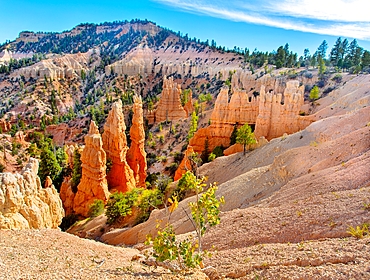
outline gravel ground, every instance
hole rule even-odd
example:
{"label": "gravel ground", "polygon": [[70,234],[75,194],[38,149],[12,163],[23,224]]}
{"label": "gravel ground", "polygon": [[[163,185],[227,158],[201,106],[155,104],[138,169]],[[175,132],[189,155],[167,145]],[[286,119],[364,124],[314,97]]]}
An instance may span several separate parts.
{"label": "gravel ground", "polygon": [[138,261],[131,261],[133,257],[138,255],[139,251],[135,249],[110,246],[91,240],[84,239],[56,230],[43,230],[0,230],[0,279],[118,279],[207,279],[205,275],[199,271],[193,271],[186,274],[174,274],[163,268],[159,267],[157,268],[145,266]]}

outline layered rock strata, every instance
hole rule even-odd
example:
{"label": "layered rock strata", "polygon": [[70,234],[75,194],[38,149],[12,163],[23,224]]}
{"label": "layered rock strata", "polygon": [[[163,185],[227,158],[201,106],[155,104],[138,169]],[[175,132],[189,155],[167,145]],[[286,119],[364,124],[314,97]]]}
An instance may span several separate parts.
{"label": "layered rock strata", "polygon": [[42,188],[40,179],[37,174],[39,165],[36,159],[30,158],[29,162],[20,173],[10,174],[12,173],[0,173],[0,229],[26,229],[57,228],[61,222],[64,215],[63,207],[57,191],[52,184],[49,188]]}
{"label": "layered rock strata", "polygon": [[122,104],[121,101],[114,103],[104,126],[104,133],[102,134],[103,148],[107,156],[107,160],[111,160],[111,168],[107,176],[107,178],[109,189],[114,189],[118,191],[125,192],[135,187],[135,178],[132,170],[126,160],[126,156],[128,149],[125,131],[126,127],[122,110]]}
{"label": "layered rock strata", "polygon": [[136,182],[136,186],[141,187],[145,187],[145,182],[147,174],[147,167],[145,147],[145,136],[143,116],[142,101],[141,96],[134,96],[133,114],[132,125],[130,129],[131,146],[127,154],[127,161],[129,165],[133,171]]}
{"label": "layered rock strata", "polygon": [[[227,147],[230,146],[230,138],[233,130],[247,123],[253,127],[256,140],[263,136],[268,140],[281,136],[285,133],[290,134],[303,129],[316,119],[312,116],[300,116],[299,113],[304,101],[304,87],[299,85],[299,81],[290,81],[286,83],[286,87],[283,94],[279,93],[275,94],[272,89],[268,92],[265,91],[265,86],[261,86],[260,95],[247,94],[245,90],[234,89],[229,102],[229,88],[225,86],[221,90],[216,100],[214,109],[210,119],[211,125],[205,128],[202,128],[197,131],[192,139],[190,139],[189,144],[195,152],[200,153],[204,150],[206,138],[208,140],[208,146],[210,151],[219,146]],[[177,177],[180,176],[180,170]]]}
{"label": "layered rock strata", "polygon": [[81,155],[82,169],[82,175],[81,180],[77,188],[77,192],[74,198],[73,207],[75,213],[83,216],[87,216],[90,204],[96,199],[100,199],[104,201],[108,200],[109,194],[106,176],[106,154],[103,148],[102,138],[94,121],[91,121],[90,125],[89,132],[85,137],[85,147]]}
{"label": "layered rock strata", "polygon": [[299,116],[299,111],[304,101],[303,97],[304,91],[304,87],[299,85],[299,81],[289,81],[287,84],[283,94],[275,94],[273,91],[269,92],[265,92],[265,86],[261,87],[260,96],[248,95],[245,90],[234,89],[230,101],[228,95],[228,87],[222,88],[217,98],[214,109],[210,118],[211,122],[210,126],[197,131],[189,143],[193,148],[195,152],[201,152],[204,148],[205,139],[209,137],[209,149],[211,150],[217,146],[223,145],[224,147],[228,147],[230,143],[230,137],[235,125],[238,127],[246,123],[250,124],[254,130],[256,138],[264,137],[269,140],[281,136],[285,133],[291,134],[304,128],[314,121],[312,117],[307,117]]}
{"label": "layered rock strata", "polygon": [[53,79],[59,79],[72,78],[80,76],[82,70],[87,72],[89,60],[91,53],[87,52],[88,53],[67,54],[63,56],[43,60],[33,65],[19,69],[14,72],[13,76],[23,76],[27,79],[31,78],[38,79],[42,79],[45,77]]}

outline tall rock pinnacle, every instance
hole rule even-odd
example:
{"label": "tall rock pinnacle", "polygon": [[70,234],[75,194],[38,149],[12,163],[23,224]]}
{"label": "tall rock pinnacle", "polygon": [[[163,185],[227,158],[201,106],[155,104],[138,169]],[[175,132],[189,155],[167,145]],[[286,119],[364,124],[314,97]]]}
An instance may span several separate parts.
{"label": "tall rock pinnacle", "polygon": [[82,169],[82,177],[78,186],[78,190],[74,199],[74,209],[75,213],[87,216],[90,204],[96,199],[100,199],[104,201],[108,199],[109,195],[106,176],[106,154],[103,148],[102,139],[97,126],[94,121],[91,120],[89,132],[85,137],[85,147],[81,155]]}
{"label": "tall rock pinnacle", "polygon": [[143,116],[142,101],[141,96],[134,96],[133,115],[132,125],[130,129],[131,142],[131,146],[127,154],[127,161],[134,173],[137,187],[145,187],[145,181],[147,174],[146,172],[147,170],[146,153],[144,147],[145,143],[145,136]]}
{"label": "tall rock pinnacle", "polygon": [[126,156],[128,149],[126,137],[125,133],[126,127],[122,110],[122,104],[120,100],[119,102],[114,103],[104,126],[104,133],[102,134],[103,148],[106,153],[107,160],[111,160],[112,165],[111,170],[107,173],[107,178],[109,189],[114,189],[121,192],[125,192],[130,190],[135,187],[135,178],[132,170],[126,160]]}

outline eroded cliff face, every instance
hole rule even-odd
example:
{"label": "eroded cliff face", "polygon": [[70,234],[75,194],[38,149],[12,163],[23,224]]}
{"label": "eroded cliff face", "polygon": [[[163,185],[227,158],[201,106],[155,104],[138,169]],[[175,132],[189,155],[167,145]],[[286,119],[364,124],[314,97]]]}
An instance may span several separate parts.
{"label": "eroded cliff face", "polygon": [[[304,86],[299,87],[299,81],[287,81],[283,94],[275,93],[272,89],[266,93],[265,86],[261,85],[260,94],[256,96],[243,90],[234,89],[229,102],[229,88],[225,86],[221,90],[218,96],[210,119],[211,125],[205,128],[200,128],[189,142],[189,145],[194,152],[200,153],[204,150],[206,138],[208,140],[208,147],[211,152],[217,146],[229,147],[231,134],[235,127],[237,128],[247,123],[255,128],[254,132],[256,139],[263,139],[262,136],[268,140],[281,136],[285,133],[290,134],[303,129],[315,120],[315,116],[300,116],[299,113],[304,101]],[[175,180],[180,178],[183,171],[178,170]],[[234,149],[230,149],[228,153],[239,150],[234,147]]]}
{"label": "eroded cliff face", "polygon": [[283,94],[275,94],[271,92],[266,93],[264,85],[261,88],[259,102],[259,109],[258,116],[255,122],[256,126],[255,133],[256,137],[265,136],[268,140],[281,136],[285,133],[290,134],[296,132],[305,128],[313,121],[313,117],[307,117],[299,116],[300,109],[304,103],[304,86],[299,87],[299,81],[289,81],[287,84]]}
{"label": "eroded cliff face", "polygon": [[168,78],[164,77],[163,84],[163,88],[160,100],[158,104],[157,108],[155,112],[155,122],[157,123],[165,121],[172,121],[187,117],[188,115],[181,103],[180,94],[181,96],[181,85],[174,82],[172,77]]}
{"label": "eroded cliff face", "polygon": [[245,90],[234,89],[229,102],[228,87],[222,88],[217,98],[214,109],[210,118],[211,122],[210,126],[197,131],[189,143],[193,148],[195,152],[201,152],[204,148],[205,139],[208,137],[210,150],[221,145],[228,147],[230,143],[230,137],[235,125],[239,127],[247,123],[255,128],[254,132],[257,139],[263,137],[269,140],[281,136],[285,133],[290,134],[305,128],[314,121],[313,117],[309,117],[298,116],[304,101],[304,87],[299,85],[299,81],[288,81],[283,93],[276,93],[272,90],[265,92],[265,86],[261,87],[259,95],[247,94]]}
{"label": "eroded cliff face", "polygon": [[96,199],[107,200],[109,196],[108,186],[106,176],[106,154],[103,148],[102,138],[94,121],[91,120],[89,132],[85,137],[85,147],[81,154],[82,170],[82,175],[81,180],[77,188],[77,192],[74,198],[73,207],[75,213],[83,216],[87,216],[90,204]]}
{"label": "eroded cliff face", "polygon": [[44,60],[43,60],[33,65],[16,70],[11,76],[23,76],[27,79],[31,78],[38,79],[42,79],[45,77],[53,79],[61,79],[79,77],[81,74],[81,70],[87,71],[88,69],[89,59],[91,55],[91,51],[86,53],[68,54]]}
{"label": "eroded cliff face", "polygon": [[134,76],[138,74],[143,75],[147,75],[151,74],[153,67],[154,55],[152,50],[146,46],[140,45],[132,51],[123,59],[116,62],[111,65],[106,66],[105,70],[107,75],[114,73],[121,75],[125,74],[130,76]]}
{"label": "eroded cliff face", "polygon": [[49,188],[42,188],[40,180],[37,174],[39,165],[36,159],[30,158],[29,162],[20,173],[0,173],[0,229],[24,229],[57,228],[61,222],[64,215],[63,207],[57,191],[52,184]]}
{"label": "eroded cliff face", "polygon": [[129,191],[135,187],[135,178],[132,170],[126,161],[126,157],[128,149],[125,131],[126,127],[122,110],[122,104],[120,100],[119,102],[114,103],[104,126],[104,133],[102,134],[103,148],[107,156],[107,160],[111,160],[111,168],[107,176],[108,185],[110,190],[114,189],[121,192]]}
{"label": "eroded cliff face", "polygon": [[145,181],[147,174],[147,167],[145,147],[145,136],[143,116],[142,101],[141,96],[134,96],[133,115],[132,125],[130,129],[131,146],[127,154],[127,161],[129,165],[133,171],[136,182],[136,186],[141,187],[145,187]]}

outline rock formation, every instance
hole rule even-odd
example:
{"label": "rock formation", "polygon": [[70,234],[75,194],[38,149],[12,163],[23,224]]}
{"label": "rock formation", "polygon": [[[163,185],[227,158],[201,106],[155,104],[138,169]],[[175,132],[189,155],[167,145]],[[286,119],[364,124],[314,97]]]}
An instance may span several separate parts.
{"label": "rock formation", "polygon": [[146,154],[144,145],[145,139],[145,135],[143,117],[142,100],[140,96],[134,96],[133,115],[132,125],[130,129],[131,146],[127,154],[127,161],[129,165],[133,171],[135,180],[138,187],[145,187],[145,180],[147,175],[146,171],[147,169]]}
{"label": "rock formation", "polygon": [[264,136],[268,139],[275,138],[281,136],[285,133],[291,134],[304,128],[310,124],[311,122],[310,118],[299,116],[299,111],[304,102],[304,86],[299,87],[299,81],[291,81],[287,83],[283,96],[282,94],[266,93],[264,86],[261,87],[259,105],[259,112],[256,121],[256,128],[255,133],[256,137]]}
{"label": "rock formation", "polygon": [[184,109],[186,113],[186,116],[189,117],[193,111],[194,110],[192,100],[192,92],[190,89],[188,95],[188,100],[186,104],[184,105]]}
{"label": "rock formation", "polygon": [[115,189],[122,192],[125,192],[135,187],[135,178],[132,170],[126,160],[126,155],[128,150],[126,137],[125,133],[126,127],[122,110],[122,104],[120,100],[119,102],[114,103],[104,126],[104,133],[102,134],[103,148],[107,156],[107,160],[111,160],[111,167],[110,171],[107,175],[107,178],[109,189]]}
{"label": "rock formation", "polygon": [[[286,87],[283,94],[276,94],[272,91],[266,93],[264,85],[261,88],[260,96],[255,96],[252,94],[247,94],[245,90],[234,89],[230,101],[228,95],[229,87],[222,88],[216,100],[214,109],[211,116],[211,125],[205,128],[200,128],[190,140],[189,144],[194,152],[201,153],[204,149],[207,137],[210,152],[217,146],[229,147],[230,143],[230,137],[235,127],[237,128],[246,123],[255,128],[254,133],[256,138],[264,137],[268,140],[281,136],[285,133],[291,134],[303,129],[313,122],[316,117],[310,116],[299,116],[299,111],[303,103],[304,86],[299,87],[299,81],[290,81],[286,83]],[[235,147],[227,152],[229,154],[239,149]],[[176,178],[180,178],[182,173],[179,171]]]}
{"label": "rock formation", "polygon": [[146,46],[140,45],[126,56],[125,58],[116,62],[111,65],[106,66],[105,70],[107,75],[110,75],[112,72],[121,75],[125,74],[130,76],[134,76],[138,74],[143,75],[147,74],[151,74],[153,67],[153,63],[154,59],[152,50]]}
{"label": "rock formation", "polygon": [[74,213],[74,199],[76,194],[72,191],[71,182],[71,180],[69,179],[65,179],[62,183],[61,187],[60,188],[60,197],[63,203],[63,207],[65,212],[66,217],[67,216],[73,213]]}
{"label": "rock formation", "polygon": [[81,70],[87,71],[88,67],[89,59],[91,55],[91,51],[86,53],[68,54],[63,56],[59,56],[54,58],[43,60],[33,65],[16,70],[11,76],[23,76],[27,79],[31,78],[38,79],[44,79],[44,77],[55,79],[60,79],[77,77],[81,75]]}
{"label": "rock formation", "polygon": [[64,214],[62,203],[56,190],[53,185],[47,188],[42,188],[40,180],[37,174],[39,165],[36,159],[30,158],[29,162],[20,173],[10,174],[12,173],[0,173],[0,229],[27,229],[32,228],[36,229],[45,228],[57,228],[61,221]]}
{"label": "rock formation", "polygon": [[167,120],[172,121],[187,117],[188,113],[184,109],[181,103],[180,94],[181,96],[181,85],[174,82],[172,77],[168,78],[164,77],[163,84],[163,88],[160,100],[158,104],[157,109],[155,113],[155,122],[159,123]]}
{"label": "rock formation", "polygon": [[11,128],[11,123],[5,120],[1,119],[0,120],[0,128],[2,132],[3,133],[4,133],[10,130]]}
{"label": "rock formation", "polygon": [[269,140],[281,136],[285,133],[291,134],[306,127],[313,121],[313,117],[305,117],[299,116],[299,111],[303,103],[304,88],[299,86],[299,81],[288,81],[283,94],[276,94],[272,91],[267,93],[262,85],[260,96],[249,95],[243,90],[234,89],[230,101],[228,99],[228,87],[222,88],[216,100],[214,109],[210,118],[211,122],[210,126],[197,131],[189,143],[193,148],[195,152],[201,152],[204,148],[205,139],[209,137],[209,149],[211,150],[217,146],[223,145],[224,147],[228,147],[230,143],[230,137],[235,125],[238,127],[246,123],[250,124],[255,130],[254,132],[257,139],[263,136]]}
{"label": "rock formation", "polygon": [[182,176],[182,175],[186,173],[186,171],[187,171],[192,169],[188,158],[194,151],[192,147],[190,146],[188,146],[187,151],[186,149],[184,157],[175,173],[174,177],[174,181],[175,181],[179,180]]}
{"label": "rock formation", "polygon": [[82,169],[82,175],[81,180],[78,186],[78,190],[75,196],[73,206],[74,212],[83,216],[87,216],[89,210],[89,206],[94,200],[99,199],[105,201],[108,199],[109,195],[106,176],[106,154],[103,148],[102,139],[98,129],[94,121],[91,120],[89,132],[85,137],[85,147],[81,155]]}

